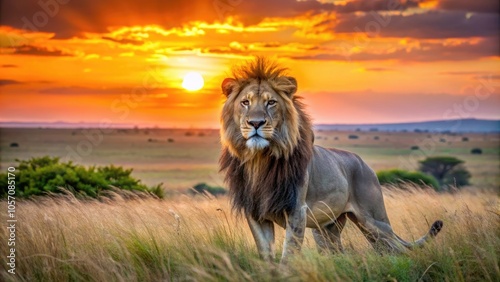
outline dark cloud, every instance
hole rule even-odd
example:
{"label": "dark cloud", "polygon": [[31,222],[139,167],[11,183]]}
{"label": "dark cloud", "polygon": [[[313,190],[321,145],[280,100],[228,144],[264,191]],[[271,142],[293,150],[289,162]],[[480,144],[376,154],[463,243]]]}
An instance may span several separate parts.
{"label": "dark cloud", "polygon": [[267,43],[262,43],[261,42],[260,47],[267,48],[277,48],[283,46],[284,44],[277,42],[269,42]]}
{"label": "dark cloud", "polygon": [[222,47],[218,48],[206,48],[201,51],[202,53],[219,54],[248,54],[248,51],[245,49],[236,49],[228,47]]}
{"label": "dark cloud", "polygon": [[241,1],[241,4],[233,7],[228,7],[226,13],[229,15],[235,15],[244,20],[245,22],[254,24],[267,17],[292,17],[309,13],[336,12],[341,14],[348,13],[376,11],[383,11],[404,10],[411,8],[418,7],[418,0],[358,0],[350,1],[343,5],[325,2],[311,0],[307,1],[285,0],[277,0],[273,1],[263,0],[255,0],[253,1]]}
{"label": "dark cloud", "polygon": [[492,13],[497,14],[499,11],[499,0],[440,0],[438,4],[438,8],[446,10],[455,10],[471,12],[488,13]]}
{"label": "dark cloud", "polygon": [[12,64],[4,64],[0,66],[3,68],[16,68],[19,66]]}
{"label": "dark cloud", "polygon": [[397,9],[404,10],[418,5],[417,0],[373,0],[369,1],[363,0],[348,1],[346,5],[341,5],[313,0],[304,1],[288,0],[257,0],[247,1],[201,0],[179,1],[151,0],[146,1],[140,0],[125,1],[121,0],[86,1],[52,0],[38,1],[32,0],[18,0],[14,1],[1,1],[0,17],[1,24],[27,30],[36,31],[55,32],[55,38],[69,38],[85,32],[103,33],[108,32],[109,27],[144,25],[157,25],[167,29],[174,27],[180,27],[188,21],[205,21],[209,22],[222,21],[229,16],[236,17],[246,24],[256,24],[269,17],[292,17],[312,13],[332,12],[345,13],[392,10]]}
{"label": "dark cloud", "polygon": [[13,48],[14,52],[10,54],[17,55],[23,55],[44,56],[73,56],[61,50],[55,49],[48,49],[44,47],[40,47],[31,45],[24,45]]}
{"label": "dark cloud", "polygon": [[476,43],[472,43],[467,41],[459,44],[448,46],[443,43],[421,43],[418,48],[406,49],[399,49],[384,53],[370,53],[364,52],[352,54],[324,53],[314,55],[298,56],[291,57],[294,59],[305,60],[348,60],[359,61],[382,60],[417,61],[421,62],[438,61],[452,61],[475,60],[485,57],[499,56],[499,42],[494,38],[483,39]]}
{"label": "dark cloud", "polygon": [[[408,15],[397,15],[389,17],[385,17],[375,13],[366,14],[361,16],[351,15],[346,15],[341,17],[337,20],[323,23],[323,25],[330,27],[336,33],[348,33],[363,32],[371,36],[394,37],[429,38],[461,38],[474,37],[497,36],[499,29],[498,24],[500,19],[498,14],[478,14],[468,15],[464,12],[441,12],[431,11],[431,12]],[[324,29],[324,27],[319,26],[318,29]]]}
{"label": "dark cloud", "polygon": [[149,1],[137,0],[128,1],[116,0],[90,1],[48,0],[43,1],[27,0],[17,0],[15,1],[1,1],[0,14],[1,24],[32,31],[56,32],[55,38],[68,38],[79,35],[83,32],[106,33],[109,27],[144,25],[154,24],[167,28],[182,26],[185,22],[198,20],[213,21],[219,18],[213,6],[213,1],[200,0],[182,1],[148,0]]}
{"label": "dark cloud", "polygon": [[14,85],[18,84],[22,84],[23,83],[15,80],[5,79],[0,79],[0,86]]}
{"label": "dark cloud", "polygon": [[410,0],[409,1],[391,0],[372,0],[368,1],[364,0],[357,0],[348,2],[344,5],[336,5],[336,11],[340,13],[368,12],[371,11],[388,11],[399,10],[403,11],[409,8],[413,8],[418,7],[418,1],[414,1]]}
{"label": "dark cloud", "polygon": [[103,39],[111,41],[116,43],[123,44],[139,45],[143,45],[144,43],[143,41],[131,39],[127,39],[123,38],[124,39],[118,39],[105,36],[101,38]]}

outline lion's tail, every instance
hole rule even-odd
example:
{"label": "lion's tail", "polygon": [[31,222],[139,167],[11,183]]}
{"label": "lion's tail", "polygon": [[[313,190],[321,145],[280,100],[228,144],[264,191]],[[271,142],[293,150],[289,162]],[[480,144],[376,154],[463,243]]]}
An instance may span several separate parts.
{"label": "lion's tail", "polygon": [[397,236],[396,236],[402,245],[409,249],[413,249],[414,248],[423,246],[428,240],[436,236],[441,230],[443,226],[444,222],[440,220],[436,220],[431,226],[430,230],[423,236],[417,240],[413,242],[407,242]]}

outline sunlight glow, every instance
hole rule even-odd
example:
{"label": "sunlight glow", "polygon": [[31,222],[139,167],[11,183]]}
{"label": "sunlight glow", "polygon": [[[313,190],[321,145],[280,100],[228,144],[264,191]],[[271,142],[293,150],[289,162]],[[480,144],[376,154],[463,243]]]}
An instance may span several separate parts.
{"label": "sunlight glow", "polygon": [[204,85],[204,80],[202,76],[197,72],[188,72],[184,77],[182,84],[183,88],[189,91],[196,91],[201,89]]}

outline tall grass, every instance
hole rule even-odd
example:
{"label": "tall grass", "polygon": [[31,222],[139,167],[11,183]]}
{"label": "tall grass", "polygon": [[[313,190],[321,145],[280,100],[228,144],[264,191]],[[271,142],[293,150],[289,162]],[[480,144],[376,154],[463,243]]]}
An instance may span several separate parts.
{"label": "tall grass", "polygon": [[[6,272],[7,228],[1,228],[1,260],[0,280],[7,281],[176,281],[181,280],[212,281],[400,281],[499,281],[500,227],[498,194],[484,192],[476,193],[464,191],[454,194],[438,194],[431,191],[406,191],[386,190],[385,202],[393,227],[398,234],[407,240],[416,239],[427,231],[431,222],[439,218],[445,222],[444,228],[437,238],[422,248],[400,255],[379,255],[373,251],[362,235],[351,223],[342,234],[346,254],[322,255],[316,251],[311,234],[307,233],[305,245],[301,254],[294,257],[287,267],[280,267],[276,264],[268,264],[260,260],[245,220],[232,217],[227,198],[212,199],[183,197],[167,200],[143,198],[125,200],[116,195],[114,200],[77,200],[69,196],[19,202],[17,206],[18,225],[17,234],[17,259],[16,276]],[[0,205],[2,223],[6,221],[6,202],[2,201]],[[277,232],[277,250],[281,250],[283,231]]]}

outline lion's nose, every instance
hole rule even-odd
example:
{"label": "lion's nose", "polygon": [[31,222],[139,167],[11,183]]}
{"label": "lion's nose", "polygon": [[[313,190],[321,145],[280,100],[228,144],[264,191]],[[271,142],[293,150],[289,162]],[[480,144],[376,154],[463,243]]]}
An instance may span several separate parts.
{"label": "lion's nose", "polygon": [[260,128],[260,127],[266,123],[266,120],[262,120],[258,119],[260,120],[247,120],[247,123],[252,126],[256,129]]}

